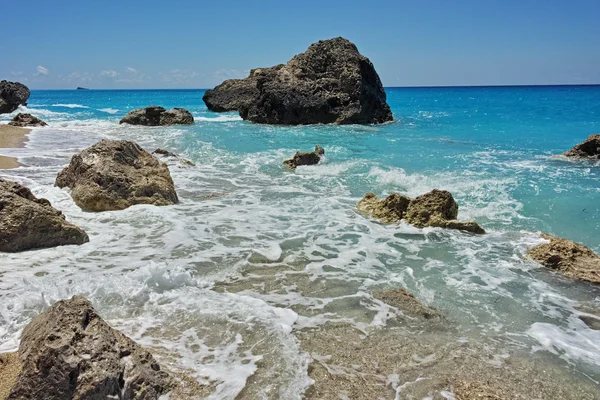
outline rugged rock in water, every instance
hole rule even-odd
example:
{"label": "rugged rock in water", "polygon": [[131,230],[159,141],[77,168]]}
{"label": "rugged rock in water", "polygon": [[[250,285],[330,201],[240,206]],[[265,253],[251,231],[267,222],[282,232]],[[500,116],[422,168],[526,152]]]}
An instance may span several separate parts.
{"label": "rugged rock in water", "polygon": [[0,82],[0,114],[13,112],[21,105],[27,105],[27,101],[30,95],[29,89],[23,84],[16,82],[9,82],[4,80]]}
{"label": "rugged rock in water", "polygon": [[185,109],[181,108],[175,108],[168,110],[159,106],[149,106],[149,107],[132,110],[120,121],[120,124],[126,123],[133,125],[156,126],[163,126],[179,124],[184,125],[190,125],[194,123],[194,119],[191,113]]}
{"label": "rugged rock in water", "polygon": [[70,164],[57,175],[56,186],[61,187],[68,187],[72,189],[72,196],[76,204],[85,210],[94,211],[121,210],[136,204],[170,205],[177,203],[178,199],[168,167],[134,142],[121,140],[109,140],[105,139],[83,151],[78,155],[73,156]]}
{"label": "rugged rock in water", "polygon": [[355,45],[346,39],[340,37],[311,44],[307,51],[294,57],[286,64],[252,70],[248,78],[226,81],[212,90],[207,91],[203,98],[208,108],[213,111],[239,111],[243,119],[259,123],[296,125],[303,124],[357,124],[380,123],[392,121],[393,117],[386,100],[386,95],[378,75],[372,63],[359,53]]}
{"label": "rugged rock in water", "polygon": [[564,154],[565,156],[570,157],[581,158],[600,159],[600,134],[591,134],[585,141],[575,146]]}
{"label": "rugged rock in water", "polygon": [[374,294],[374,297],[382,301],[399,309],[404,313],[412,317],[427,319],[441,318],[442,316],[439,311],[424,305],[415,298],[413,294],[403,289],[398,289],[396,290],[392,290],[382,291]]}
{"label": "rugged rock in water", "polygon": [[156,154],[168,157],[178,158],[177,154],[171,152],[167,150],[160,148],[158,148],[152,152],[152,154]]}
{"label": "rugged rock in water", "polygon": [[587,247],[566,239],[558,238],[544,233],[541,236],[549,242],[543,243],[528,250],[528,255],[535,261],[568,277],[584,280],[595,283],[600,283],[600,257]]}
{"label": "rugged rock in water", "polygon": [[64,245],[79,245],[89,241],[88,235],[81,229],[65,220],[65,216],[59,211],[52,207],[48,200],[41,198],[36,198],[29,189],[17,183],[0,178],[0,252],[16,252],[33,249],[54,247]]}
{"label": "rugged rock in water", "polygon": [[8,125],[20,127],[40,127],[47,126],[47,123],[30,114],[26,113],[18,113],[8,124]]}
{"label": "rugged rock in water", "polygon": [[6,400],[42,399],[51,400],[74,399],[157,399],[172,388],[172,380],[167,372],[163,371],[152,355],[123,334],[113,329],[99,317],[89,301],[79,295],[67,300],[59,301],[33,319],[23,332],[19,349],[19,356],[22,368]]}
{"label": "rugged rock in water", "polygon": [[316,145],[314,152],[298,152],[294,155],[292,159],[284,161],[284,165],[294,170],[297,166],[310,165],[314,165],[318,164],[321,158],[325,153],[324,149],[320,146]]}
{"label": "rugged rock in water", "polygon": [[386,224],[398,222],[403,219],[408,223],[420,228],[427,227],[438,227],[461,230],[479,234],[484,234],[485,230],[474,221],[457,221],[458,205],[449,192],[436,189],[414,199],[394,193],[390,194],[386,199],[380,200],[374,193],[367,193],[357,205],[357,209],[370,215]]}

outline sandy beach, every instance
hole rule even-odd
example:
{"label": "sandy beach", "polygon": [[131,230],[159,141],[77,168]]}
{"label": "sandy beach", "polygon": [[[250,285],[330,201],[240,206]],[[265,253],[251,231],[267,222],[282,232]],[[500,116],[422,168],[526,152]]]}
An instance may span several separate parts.
{"label": "sandy beach", "polygon": [[[5,148],[19,148],[24,146],[24,144],[27,140],[27,134],[32,130],[23,128],[6,125],[0,125],[0,149]],[[12,157],[8,157],[0,155],[0,169],[10,169],[19,167],[20,165],[16,159]]]}

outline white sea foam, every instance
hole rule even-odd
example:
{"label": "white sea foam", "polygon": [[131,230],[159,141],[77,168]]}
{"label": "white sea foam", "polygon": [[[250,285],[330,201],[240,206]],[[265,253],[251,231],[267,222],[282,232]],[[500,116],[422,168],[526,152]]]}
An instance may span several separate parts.
{"label": "white sea foam", "polygon": [[102,108],[97,110],[111,114],[115,114],[119,112],[120,112],[120,110],[112,108]]}
{"label": "white sea foam", "polygon": [[206,122],[227,122],[242,121],[243,119],[238,115],[219,115],[221,116],[213,117],[208,117],[196,116],[194,117],[195,121]]}
{"label": "white sea foam", "polygon": [[64,104],[58,103],[60,104],[52,104],[53,107],[61,107],[75,109],[89,109],[90,107],[78,104]]}

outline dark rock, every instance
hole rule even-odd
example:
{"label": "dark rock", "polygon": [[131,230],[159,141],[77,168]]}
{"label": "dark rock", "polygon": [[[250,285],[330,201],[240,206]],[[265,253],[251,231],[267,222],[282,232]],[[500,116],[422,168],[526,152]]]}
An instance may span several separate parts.
{"label": "dark rock", "polygon": [[71,164],[59,173],[56,180],[56,187],[71,187],[73,200],[83,209],[93,211],[121,210],[136,204],[170,205],[178,202],[172,179],[167,165],[161,162],[134,142],[121,140],[109,140],[105,139],[76,155],[72,157]]}
{"label": "dark rock", "polygon": [[575,146],[564,154],[565,156],[570,157],[579,158],[600,159],[600,134],[591,134],[585,141]]}
{"label": "dark rock", "polygon": [[178,156],[176,154],[164,149],[158,148],[151,153],[161,155],[167,157],[171,157],[178,158]]}
{"label": "dark rock", "polygon": [[90,90],[87,88],[81,87],[77,87],[76,90]]}
{"label": "dark rock", "polygon": [[123,400],[144,399],[157,399],[170,390],[173,385],[172,379],[167,372],[163,371],[152,355],[120,332],[115,330],[99,317],[89,301],[80,296],[75,296],[71,299],[59,301],[33,319],[23,332],[19,349],[19,356],[22,368],[6,400],[21,400],[106,399],[110,398]]}
{"label": "dark rock", "polygon": [[27,101],[30,95],[29,89],[23,84],[16,82],[9,82],[4,80],[0,82],[0,114],[13,112],[21,105],[27,105]]}
{"label": "dark rock", "polygon": [[18,113],[8,124],[8,125],[20,127],[40,127],[47,126],[47,123],[30,114],[26,113]]}
{"label": "dark rock", "polygon": [[528,255],[535,261],[568,277],[584,280],[595,283],[600,283],[600,257],[587,247],[569,240],[555,237],[544,233],[541,236],[549,242],[543,243],[528,250]]}
{"label": "dark rock", "polygon": [[386,95],[378,75],[370,61],[359,53],[355,45],[346,39],[339,37],[333,39],[321,41],[311,45],[306,52],[296,56],[287,63],[268,68],[253,69],[247,79],[226,81],[212,90],[207,91],[203,98],[209,109],[215,111],[239,111],[243,119],[259,123],[292,125],[321,123],[350,124],[381,123],[394,120],[391,111],[386,102]]}
{"label": "dark rock", "polygon": [[79,245],[89,241],[87,234],[81,229],[65,220],[65,216],[59,211],[52,207],[48,200],[41,198],[36,198],[28,188],[11,181],[0,179],[0,252],[16,252],[33,249],[54,247],[64,245]]}
{"label": "dark rock", "polygon": [[292,159],[284,161],[284,165],[294,170],[297,166],[310,165],[314,165],[318,164],[321,158],[325,152],[321,146],[317,145],[314,152],[298,152],[294,155]]}
{"label": "dark rock", "polygon": [[190,125],[194,123],[194,119],[191,113],[185,109],[181,108],[175,108],[168,110],[159,106],[149,106],[149,107],[132,110],[120,121],[120,124],[126,123],[133,125],[156,126],[163,126],[179,124],[184,125]]}
{"label": "dark rock", "polygon": [[413,199],[393,193],[383,200],[379,200],[375,194],[367,193],[357,205],[357,209],[366,213],[386,224],[399,222],[401,220],[420,228],[427,227],[438,227],[461,230],[484,235],[485,230],[474,221],[457,221],[458,205],[452,196],[448,191],[434,190],[425,194]]}

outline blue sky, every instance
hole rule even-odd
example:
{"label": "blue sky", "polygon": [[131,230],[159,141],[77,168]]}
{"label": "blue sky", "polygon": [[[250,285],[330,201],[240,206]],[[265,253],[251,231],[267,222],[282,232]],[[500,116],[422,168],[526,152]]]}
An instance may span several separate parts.
{"label": "blue sky", "polygon": [[33,0],[25,2],[4,2],[0,7],[3,37],[0,46],[0,79],[18,80],[35,89],[87,87],[96,88],[210,88],[228,78],[247,76],[248,69],[285,62],[317,40],[340,36],[350,39],[374,64],[385,86],[490,85],[515,84],[600,84],[600,0],[496,0],[332,1],[197,1],[161,0],[129,1]]}

